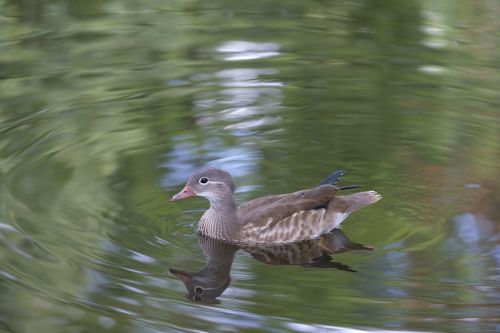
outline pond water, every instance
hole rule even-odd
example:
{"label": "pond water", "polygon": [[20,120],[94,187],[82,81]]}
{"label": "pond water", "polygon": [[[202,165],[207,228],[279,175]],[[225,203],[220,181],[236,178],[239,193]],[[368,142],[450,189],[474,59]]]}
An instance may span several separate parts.
{"label": "pond water", "polygon": [[[497,0],[409,1],[236,1],[0,0],[0,332],[9,332],[399,332],[500,332],[500,4]],[[209,244],[195,234],[196,222],[209,204],[201,199],[169,203],[195,168],[208,164],[222,167],[236,176],[238,202],[269,194],[285,193],[312,186],[338,167],[347,170],[341,184],[362,184],[365,190],[377,190],[385,199],[350,216],[340,230],[329,236],[335,245],[329,256],[319,260],[314,255],[317,243],[291,249],[243,249]],[[204,300],[182,282],[188,273],[202,275],[206,263],[218,274],[203,277],[214,294]],[[299,261],[284,260],[277,253],[302,255]]]}

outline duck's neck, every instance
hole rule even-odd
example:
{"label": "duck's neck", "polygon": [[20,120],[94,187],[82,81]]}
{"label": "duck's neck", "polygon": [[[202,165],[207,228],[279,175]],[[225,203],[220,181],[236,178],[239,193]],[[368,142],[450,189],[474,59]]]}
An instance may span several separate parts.
{"label": "duck's neck", "polygon": [[201,218],[198,227],[198,231],[210,237],[226,240],[234,240],[240,228],[237,217],[237,208],[232,194],[222,197],[220,196],[208,198],[210,202],[210,207]]}

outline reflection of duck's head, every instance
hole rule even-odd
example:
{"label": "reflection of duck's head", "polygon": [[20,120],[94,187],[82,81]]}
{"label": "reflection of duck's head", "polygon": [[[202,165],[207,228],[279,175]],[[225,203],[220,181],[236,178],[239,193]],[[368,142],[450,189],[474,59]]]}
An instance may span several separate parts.
{"label": "reflection of duck's head", "polygon": [[207,263],[199,272],[188,272],[176,269],[169,269],[170,273],[183,282],[188,292],[186,296],[188,299],[205,303],[217,303],[216,297],[220,296],[229,286],[231,281],[230,276],[231,266],[233,262],[235,253],[239,249],[235,245],[205,236],[199,234],[199,242],[207,258]]}
{"label": "reflection of duck's head", "polygon": [[170,273],[183,282],[187,290],[186,297],[191,300],[208,304],[219,303],[216,299],[219,296],[229,287],[231,279],[229,275],[224,279],[215,279],[210,276],[199,274],[204,271],[196,273],[191,273],[181,270],[173,269],[169,269]]}

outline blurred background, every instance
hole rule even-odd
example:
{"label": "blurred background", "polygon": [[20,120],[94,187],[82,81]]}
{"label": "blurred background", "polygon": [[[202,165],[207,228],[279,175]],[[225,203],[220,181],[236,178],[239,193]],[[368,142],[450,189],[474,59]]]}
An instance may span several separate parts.
{"label": "blurred background", "polygon": [[[357,0],[351,1],[95,0],[0,0],[0,332],[344,332],[375,331],[500,332],[500,5],[497,0]],[[375,251],[342,253],[335,258],[358,271],[354,273],[335,270],[265,265],[242,251],[237,254],[231,271],[232,283],[216,305],[204,305],[186,299],[184,285],[167,272],[170,266],[196,272],[207,262],[195,233],[196,222],[209,204],[200,198],[172,204],[168,198],[180,189],[194,168],[207,164],[222,167],[236,176],[239,202],[267,194],[291,192],[317,183],[335,168],[348,170],[341,184],[362,184],[364,190],[378,190],[385,199],[352,215],[341,228],[352,241],[375,247]]]}

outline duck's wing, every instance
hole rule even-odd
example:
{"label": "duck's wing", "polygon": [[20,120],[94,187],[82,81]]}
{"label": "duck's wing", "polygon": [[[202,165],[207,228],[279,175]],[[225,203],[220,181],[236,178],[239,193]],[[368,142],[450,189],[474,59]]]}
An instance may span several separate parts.
{"label": "duck's wing", "polygon": [[267,207],[272,204],[281,199],[289,195],[293,195],[291,194],[273,195],[257,198],[249,201],[242,204],[238,207],[238,214],[243,217],[249,216],[253,212],[263,207]]}
{"label": "duck's wing", "polygon": [[307,239],[318,236],[323,233],[328,231],[319,222],[323,221],[326,211],[325,205],[332,201],[339,189],[338,187],[331,185],[321,185],[314,188],[300,191],[285,195],[271,197],[253,200],[238,209],[238,221],[243,224],[239,235],[242,242],[269,243],[275,243],[292,242]]}
{"label": "duck's wing", "polygon": [[299,212],[316,208],[328,203],[335,195],[339,188],[332,185],[321,185],[314,188],[303,190],[288,194],[269,196],[252,200],[238,207],[238,213],[239,221],[244,224],[249,223],[256,225],[265,223],[271,219],[276,222],[282,220]]}
{"label": "duck's wing", "polygon": [[[248,215],[240,232],[240,242],[267,243],[271,244],[296,242],[317,237],[330,231],[337,227],[354,211],[377,201],[381,198],[375,191],[361,192],[346,196],[334,196],[338,189],[331,185],[323,185],[309,191],[318,190],[318,192],[312,192],[305,194],[300,198],[295,198],[291,200],[280,199],[267,207]],[[327,186],[334,187],[329,190]],[[325,198],[330,198],[324,203]]]}
{"label": "duck's wing", "polygon": [[[345,170],[338,169],[333,172],[329,175],[313,189],[307,190],[303,190],[296,192],[288,194],[266,196],[252,200],[241,205],[238,209],[242,216],[248,216],[252,212],[263,207],[273,204],[281,200],[293,200],[302,196],[305,191],[309,192],[310,194],[315,195],[316,193],[315,188],[324,185],[335,185],[345,173]],[[320,193],[323,193],[324,189],[321,189]],[[326,200],[323,204],[327,202]]]}

